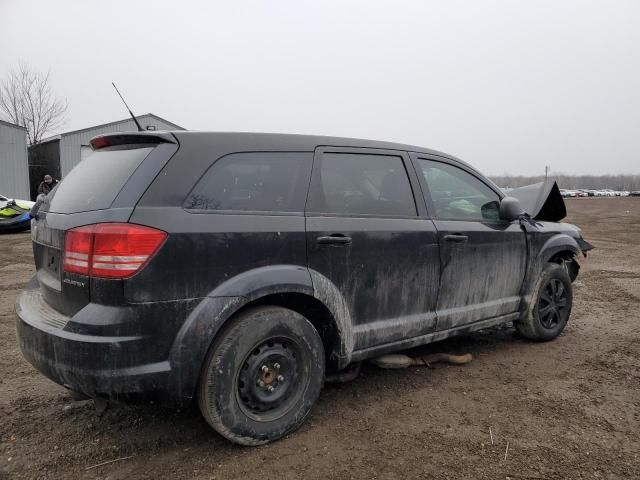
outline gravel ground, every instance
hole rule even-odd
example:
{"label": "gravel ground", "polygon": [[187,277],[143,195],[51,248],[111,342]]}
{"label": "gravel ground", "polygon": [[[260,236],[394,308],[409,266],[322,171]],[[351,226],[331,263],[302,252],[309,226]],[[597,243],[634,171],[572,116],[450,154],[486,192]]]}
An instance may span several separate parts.
{"label": "gravel ground", "polygon": [[[585,237],[597,247],[582,263],[583,268],[575,284],[574,311],[565,333],[555,341],[538,345],[517,337],[509,326],[424,347],[423,352],[473,353],[474,361],[470,365],[385,371],[366,366],[358,379],[346,385],[328,385],[304,427],[288,438],[264,447],[244,448],[231,445],[207,427],[196,410],[177,412],[150,405],[116,405],[98,417],[91,401],[74,402],[63,388],[47,380],[24,361],[16,345],[13,300],[33,272],[29,234],[1,236],[0,268],[0,479],[77,479],[187,478],[204,479],[372,478],[489,479],[640,479],[640,204],[640,198],[568,199],[569,221],[582,226]],[[121,460],[100,466],[95,465],[117,459]]]}

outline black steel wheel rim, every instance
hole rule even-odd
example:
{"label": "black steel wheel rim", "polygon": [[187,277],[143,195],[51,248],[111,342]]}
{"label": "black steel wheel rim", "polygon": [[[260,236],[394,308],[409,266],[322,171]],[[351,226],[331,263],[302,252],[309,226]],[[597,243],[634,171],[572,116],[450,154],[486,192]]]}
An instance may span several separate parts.
{"label": "black steel wheel rim", "polygon": [[292,409],[308,385],[309,357],[296,341],[290,338],[280,337],[267,339],[254,347],[244,360],[236,378],[236,390],[238,404],[245,414],[256,421],[271,421],[281,417]]}
{"label": "black steel wheel rim", "polygon": [[547,329],[555,329],[561,323],[565,316],[568,304],[568,292],[563,283],[560,279],[554,278],[547,282],[542,291],[538,304],[538,316],[541,326]]}

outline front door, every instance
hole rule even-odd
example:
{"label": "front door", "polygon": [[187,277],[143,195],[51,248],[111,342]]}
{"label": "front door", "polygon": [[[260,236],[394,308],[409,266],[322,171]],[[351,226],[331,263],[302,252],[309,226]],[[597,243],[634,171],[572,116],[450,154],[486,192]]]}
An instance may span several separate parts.
{"label": "front door", "polygon": [[437,330],[444,330],[470,323],[517,312],[520,302],[520,291],[525,273],[527,257],[525,234],[522,230],[518,221],[508,222],[499,219],[500,195],[472,171],[438,157],[424,158],[416,157],[418,173],[426,185],[427,204],[438,232],[441,258],[441,283],[437,304]]}
{"label": "front door", "polygon": [[[436,324],[435,312],[440,273],[439,255],[436,229],[432,221],[428,219],[415,174],[405,153],[372,149],[336,149],[324,148],[316,151],[306,212],[308,266],[333,283],[346,301],[354,327],[354,348],[357,350],[416,336],[433,331]],[[414,197],[410,177],[417,192]]]}

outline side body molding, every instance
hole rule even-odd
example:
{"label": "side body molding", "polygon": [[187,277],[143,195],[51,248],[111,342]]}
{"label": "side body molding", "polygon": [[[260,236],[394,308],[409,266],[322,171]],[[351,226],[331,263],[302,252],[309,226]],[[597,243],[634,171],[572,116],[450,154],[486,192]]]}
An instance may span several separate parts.
{"label": "side body molding", "polygon": [[313,296],[313,286],[308,269],[304,267],[293,265],[272,265],[253,269],[242,273],[224,282],[213,290],[207,297],[226,297],[241,296],[246,298],[249,302],[269,294],[286,292],[293,293],[304,293]]}
{"label": "side body molding", "polygon": [[543,245],[538,254],[538,263],[543,264],[553,257],[556,253],[567,250],[571,251],[577,255],[580,251],[580,249],[575,238],[565,233],[560,233],[549,238]]}

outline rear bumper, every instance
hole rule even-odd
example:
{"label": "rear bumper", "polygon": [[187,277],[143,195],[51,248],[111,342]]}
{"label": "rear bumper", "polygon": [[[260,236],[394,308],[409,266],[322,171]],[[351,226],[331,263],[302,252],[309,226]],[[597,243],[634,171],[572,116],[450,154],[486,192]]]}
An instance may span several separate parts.
{"label": "rear bumper", "polygon": [[[174,336],[170,331],[159,329],[149,334],[114,335],[79,333],[77,328],[73,328],[78,317],[99,314],[99,322],[102,329],[109,324],[116,326],[115,331],[122,330],[121,325],[129,325],[141,322],[140,318],[151,314],[149,305],[105,308],[101,309],[91,304],[73,317],[65,317],[50,307],[44,300],[37,285],[32,282],[16,301],[16,322],[19,345],[25,358],[38,370],[53,381],[73,390],[81,392],[89,396],[116,399],[154,399],[166,404],[181,405],[190,398],[197,378],[187,378],[175,372],[183,370],[180,365],[172,365],[169,359]],[[170,313],[189,309],[183,304],[181,308],[171,308]]]}

